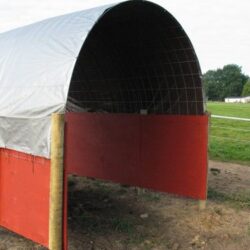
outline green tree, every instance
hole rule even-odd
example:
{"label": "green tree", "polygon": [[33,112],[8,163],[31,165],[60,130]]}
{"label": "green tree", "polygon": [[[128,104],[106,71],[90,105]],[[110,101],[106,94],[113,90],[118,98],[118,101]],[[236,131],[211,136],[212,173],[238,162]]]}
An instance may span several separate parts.
{"label": "green tree", "polygon": [[250,77],[247,82],[245,84],[243,88],[242,95],[243,96],[250,96]]}
{"label": "green tree", "polygon": [[222,101],[225,97],[240,96],[242,92],[243,87],[246,82],[248,78],[248,76],[244,75],[242,72],[241,67],[235,64],[228,64],[230,65],[225,65],[222,69],[212,70],[210,70],[203,75],[203,80],[204,82],[206,95],[209,100],[217,100]]}

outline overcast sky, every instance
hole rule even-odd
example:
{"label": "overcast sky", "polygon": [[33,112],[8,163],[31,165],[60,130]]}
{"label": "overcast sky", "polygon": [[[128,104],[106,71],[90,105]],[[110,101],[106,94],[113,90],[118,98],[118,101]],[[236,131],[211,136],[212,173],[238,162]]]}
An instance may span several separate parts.
{"label": "overcast sky", "polygon": [[[189,36],[195,48],[200,61],[203,73],[209,69],[215,69],[229,63],[235,63],[241,65],[244,73],[250,74],[250,0],[242,0],[238,1],[234,0],[152,0],[161,5],[174,15],[184,28]],[[118,2],[113,0],[21,0],[0,0],[0,32],[2,32],[34,22],[50,17],[109,3]]]}

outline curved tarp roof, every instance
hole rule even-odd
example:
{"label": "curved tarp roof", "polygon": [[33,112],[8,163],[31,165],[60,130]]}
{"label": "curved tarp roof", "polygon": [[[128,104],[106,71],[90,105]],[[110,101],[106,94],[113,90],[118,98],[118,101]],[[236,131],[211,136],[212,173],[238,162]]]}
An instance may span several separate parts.
{"label": "curved tarp roof", "polygon": [[54,112],[63,112],[67,101],[67,95],[74,66],[81,48],[89,32],[100,17],[111,5],[109,5],[56,17],[0,34],[0,140],[0,147],[13,149],[49,158],[50,132],[50,115]]}
{"label": "curved tarp roof", "polygon": [[12,149],[40,156],[50,158],[50,117],[53,112],[65,112],[69,89],[75,65],[82,47],[89,33],[98,21],[117,4],[113,4],[61,16],[53,18],[7,32],[0,34],[0,143],[0,147]]}

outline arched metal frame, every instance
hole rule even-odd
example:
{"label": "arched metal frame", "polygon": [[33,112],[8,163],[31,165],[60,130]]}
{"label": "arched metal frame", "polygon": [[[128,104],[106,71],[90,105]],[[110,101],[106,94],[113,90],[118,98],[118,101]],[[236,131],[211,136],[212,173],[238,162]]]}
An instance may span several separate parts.
{"label": "arched metal frame", "polygon": [[69,91],[67,106],[67,111],[79,111],[117,113],[139,113],[145,109],[147,113],[199,115],[204,113],[204,105],[200,66],[192,44],[182,27],[173,16],[161,7],[153,3],[142,1],[129,1],[115,6],[105,12],[95,25],[89,34],[82,48],[74,70]]}

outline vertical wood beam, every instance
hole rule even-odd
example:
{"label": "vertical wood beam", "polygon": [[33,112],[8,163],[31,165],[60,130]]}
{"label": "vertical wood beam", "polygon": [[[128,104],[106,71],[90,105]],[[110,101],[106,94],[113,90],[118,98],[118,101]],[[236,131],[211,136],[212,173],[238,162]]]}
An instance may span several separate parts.
{"label": "vertical wood beam", "polygon": [[[207,137],[207,145],[208,143],[207,148],[207,172],[206,189],[206,194],[208,191],[208,182],[209,166],[209,159],[208,150],[209,142],[211,127],[211,112],[208,112],[204,113],[208,116],[208,120]],[[198,203],[199,210],[205,210],[207,205],[207,199],[205,200],[199,200]]]}
{"label": "vertical wood beam", "polygon": [[54,113],[56,114],[52,114],[51,121],[51,158],[50,181],[50,200],[49,223],[49,250],[62,250],[63,242],[62,234],[63,226],[63,195],[64,173],[64,165],[63,167],[64,159],[64,114]]}

